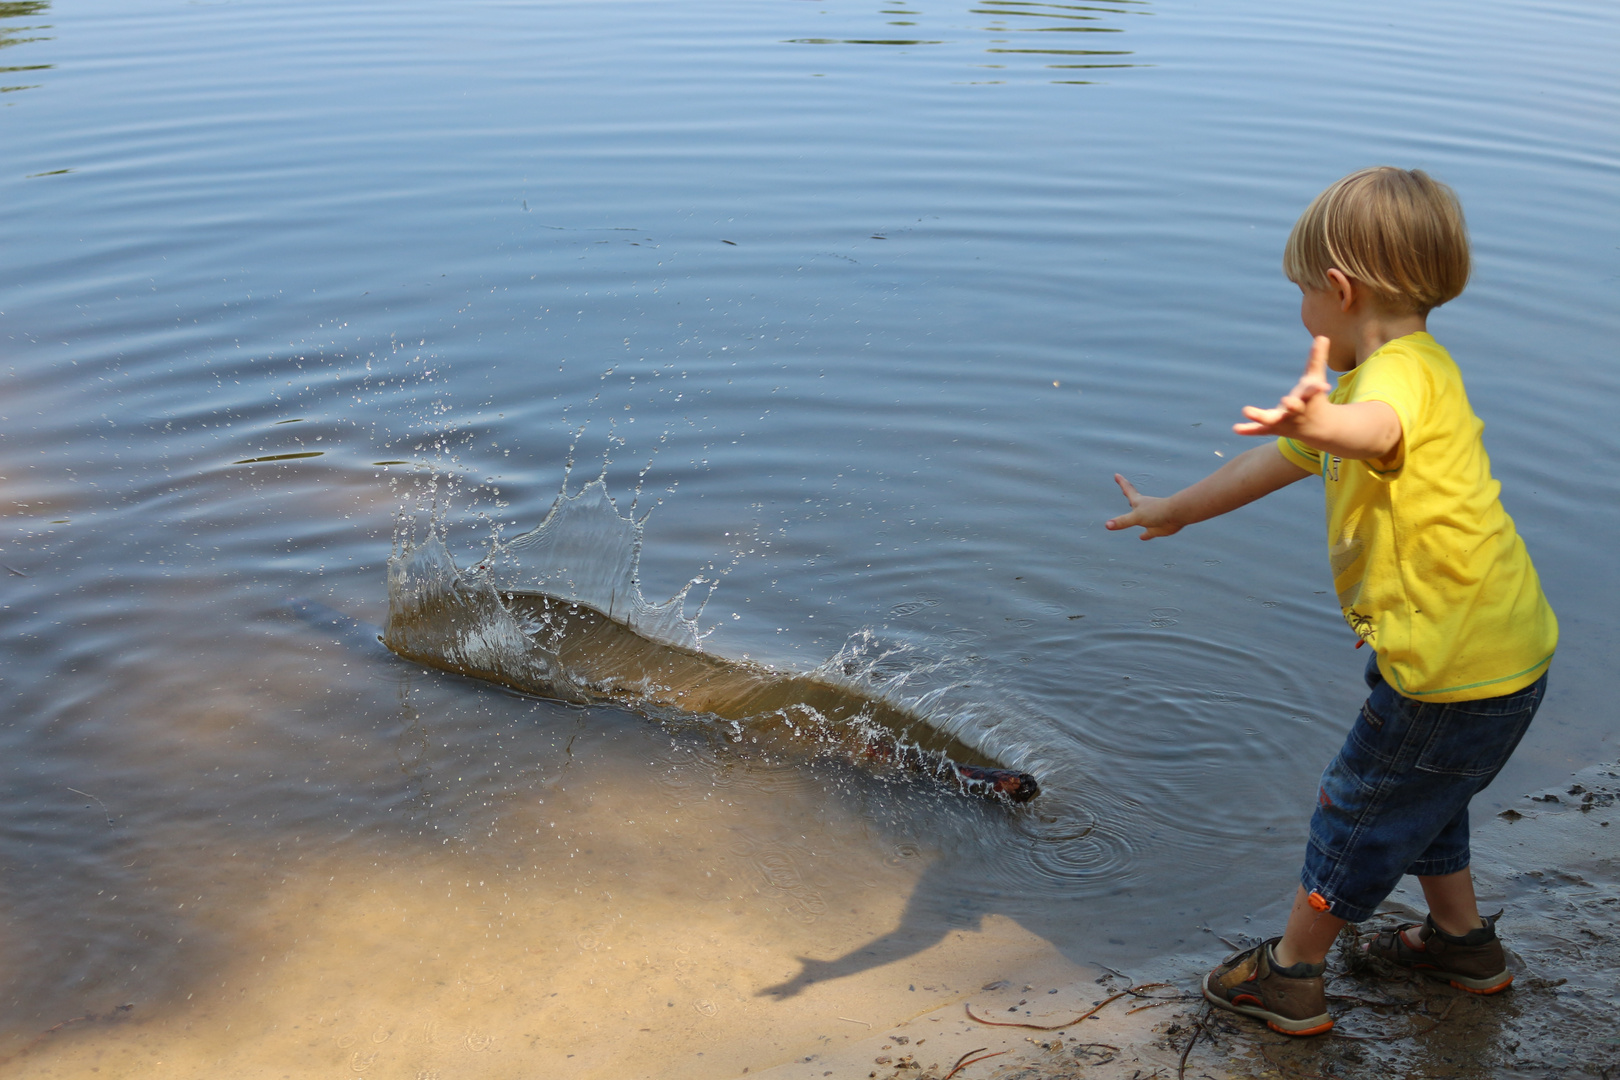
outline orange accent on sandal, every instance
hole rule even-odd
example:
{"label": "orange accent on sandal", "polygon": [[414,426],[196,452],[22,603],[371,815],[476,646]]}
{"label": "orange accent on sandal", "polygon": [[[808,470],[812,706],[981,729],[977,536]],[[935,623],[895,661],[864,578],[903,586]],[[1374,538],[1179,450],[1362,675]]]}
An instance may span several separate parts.
{"label": "orange accent on sandal", "polygon": [[1271,1021],[1267,1021],[1267,1026],[1278,1033],[1291,1036],[1311,1036],[1325,1033],[1333,1029],[1334,1023],[1331,1019],[1326,1022],[1315,1027],[1299,1030],[1290,1030]]}
{"label": "orange accent on sandal", "polygon": [[1453,987],[1477,995],[1488,995],[1495,994],[1508,989],[1512,984],[1513,978],[1510,974],[1506,981],[1495,986],[1483,989],[1479,989],[1468,987],[1459,982],[1453,980],[1448,983]]}
{"label": "orange accent on sandal", "polygon": [[1313,910],[1320,912],[1326,912],[1330,910],[1331,904],[1318,892],[1313,890],[1308,896],[1308,901]]}

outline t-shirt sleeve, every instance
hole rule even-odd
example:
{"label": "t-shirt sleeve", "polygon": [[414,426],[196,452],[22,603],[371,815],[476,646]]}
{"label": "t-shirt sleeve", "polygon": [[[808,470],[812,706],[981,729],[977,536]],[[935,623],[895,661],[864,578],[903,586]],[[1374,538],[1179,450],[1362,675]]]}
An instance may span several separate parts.
{"label": "t-shirt sleeve", "polygon": [[1287,437],[1280,437],[1277,441],[1278,450],[1286,460],[1309,472],[1317,474],[1321,474],[1321,452]]}
{"label": "t-shirt sleeve", "polygon": [[1429,373],[1419,358],[1401,349],[1372,357],[1358,374],[1348,402],[1382,401],[1395,410],[1402,432],[1400,452],[1393,462],[1366,462],[1369,473],[1383,479],[1393,479],[1399,476],[1414,439],[1420,437],[1419,419],[1423,416],[1432,393]]}

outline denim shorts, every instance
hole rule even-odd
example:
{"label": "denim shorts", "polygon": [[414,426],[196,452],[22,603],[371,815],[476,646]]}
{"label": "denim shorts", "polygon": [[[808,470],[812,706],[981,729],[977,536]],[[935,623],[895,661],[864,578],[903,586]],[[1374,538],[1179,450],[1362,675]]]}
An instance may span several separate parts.
{"label": "denim shorts", "polygon": [[1338,755],[1323,773],[1301,876],[1303,888],[1327,900],[1331,913],[1350,922],[1367,921],[1404,875],[1439,876],[1465,869],[1470,863],[1468,802],[1491,782],[1517,746],[1545,695],[1548,676],[1515,693],[1481,700],[1447,703],[1420,702],[1400,695],[1380,676],[1374,655],[1365,674],[1371,692]]}

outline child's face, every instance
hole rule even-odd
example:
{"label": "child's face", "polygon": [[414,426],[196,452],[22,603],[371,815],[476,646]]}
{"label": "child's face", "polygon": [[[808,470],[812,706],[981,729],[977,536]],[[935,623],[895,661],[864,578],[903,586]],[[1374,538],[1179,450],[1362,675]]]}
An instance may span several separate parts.
{"label": "child's face", "polygon": [[1344,297],[1339,290],[1332,287],[1318,289],[1302,285],[1301,321],[1312,336],[1327,336],[1331,342],[1327,364],[1330,369],[1337,372],[1350,371],[1355,365],[1356,359],[1352,317],[1343,308]]}

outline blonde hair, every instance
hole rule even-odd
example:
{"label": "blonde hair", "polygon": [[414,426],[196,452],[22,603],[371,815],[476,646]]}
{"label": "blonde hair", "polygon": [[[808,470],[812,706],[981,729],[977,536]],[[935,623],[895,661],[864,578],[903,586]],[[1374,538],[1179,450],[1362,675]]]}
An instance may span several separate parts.
{"label": "blonde hair", "polygon": [[1331,185],[1313,200],[1291,230],[1283,258],[1284,273],[1295,283],[1308,288],[1327,288],[1327,271],[1334,268],[1371,290],[1384,305],[1424,313],[1460,295],[1467,283],[1472,266],[1464,213],[1453,189],[1421,171],[1381,166],[1356,171]]}

